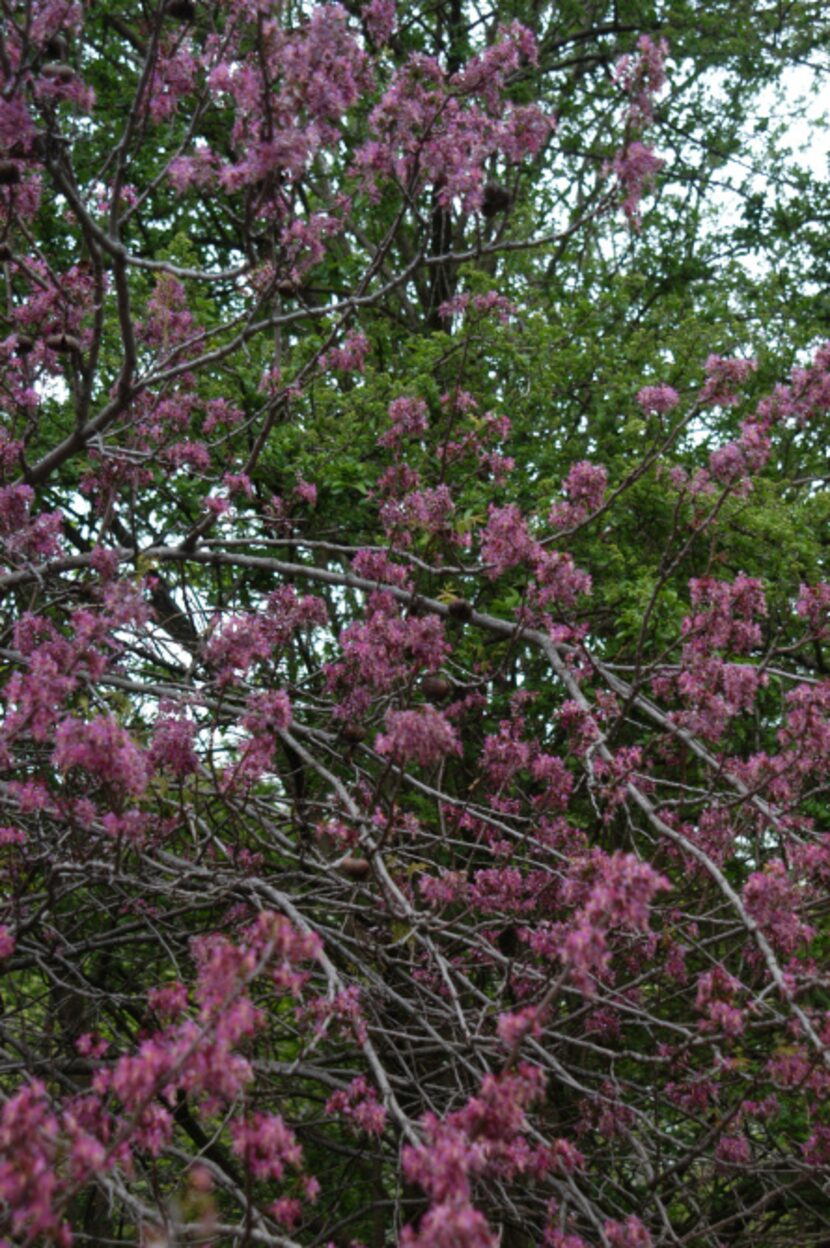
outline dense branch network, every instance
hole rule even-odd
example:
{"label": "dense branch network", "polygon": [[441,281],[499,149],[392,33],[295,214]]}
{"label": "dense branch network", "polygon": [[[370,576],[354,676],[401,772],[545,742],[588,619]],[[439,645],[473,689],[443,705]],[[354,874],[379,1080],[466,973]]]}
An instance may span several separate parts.
{"label": "dense branch network", "polygon": [[[0,55],[0,258],[6,274],[0,386],[2,697],[0,1212],[5,1243],[403,1244],[406,1248],[653,1248],[821,1242],[830,1232],[826,927],[830,585],[819,576],[771,594],[760,576],[718,562],[726,538],[785,463],[787,489],[811,491],[810,436],[830,411],[830,349],[770,390],[758,390],[755,360],[710,353],[684,392],[653,376],[627,396],[643,434],[635,456],[564,454],[560,479],[543,486],[529,445],[559,428],[526,431],[509,375],[539,326],[519,297],[622,215],[634,231],[663,164],[651,144],[669,49],[663,37],[607,22],[562,32],[495,20],[485,41],[459,5],[431,53],[389,0],[308,8],[179,0],[127,12],[37,0],[6,8]],[[596,593],[627,524],[651,498],[662,547],[656,573],[624,627]],[[612,67],[596,97],[610,145],[583,162],[556,140],[550,81],[569,66]],[[577,191],[541,226],[520,198],[532,176],[554,188],[573,169]],[[629,49],[610,61],[603,39]]]}

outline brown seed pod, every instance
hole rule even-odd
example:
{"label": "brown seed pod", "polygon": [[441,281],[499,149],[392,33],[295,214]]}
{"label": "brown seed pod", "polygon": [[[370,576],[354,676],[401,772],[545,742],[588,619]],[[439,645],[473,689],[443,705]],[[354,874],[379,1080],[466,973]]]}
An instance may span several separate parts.
{"label": "brown seed pod", "polygon": [[468,622],[472,619],[473,613],[473,607],[466,599],[458,597],[450,600],[447,605],[448,614],[452,619],[462,623]]}
{"label": "brown seed pod", "polygon": [[489,182],[484,186],[481,213],[487,220],[511,207],[512,199],[510,192],[496,182]]}
{"label": "brown seed pod", "polygon": [[18,333],[15,351],[20,356],[25,356],[29,354],[34,350],[35,342],[31,336]]}
{"label": "brown seed pod", "polygon": [[45,341],[48,348],[59,353],[76,353],[80,352],[81,346],[79,339],[72,335],[65,333],[55,333],[48,336]]}
{"label": "brown seed pod", "polygon": [[11,260],[13,256],[12,247],[5,241],[0,241],[0,263]]}
{"label": "brown seed pod", "polygon": [[448,697],[452,690],[452,686],[449,680],[444,676],[440,674],[429,674],[422,679],[421,684],[421,688],[425,696],[432,701],[442,701]]}
{"label": "brown seed pod", "polygon": [[342,874],[351,879],[358,880],[365,879],[370,873],[371,868],[368,860],[364,858],[352,857],[350,856],[345,858],[338,864],[338,868]]}
{"label": "brown seed pod", "polygon": [[10,186],[19,183],[21,175],[20,170],[16,162],[10,159],[0,159],[0,185]]}
{"label": "brown seed pod", "polygon": [[58,61],[45,64],[41,67],[41,76],[55,82],[64,83],[68,82],[74,79],[76,75],[72,66],[64,62]]}
{"label": "brown seed pod", "polygon": [[68,53],[68,43],[65,37],[61,34],[55,34],[48,39],[44,45],[43,52],[56,61],[63,61],[66,57]]}
{"label": "brown seed pod", "polygon": [[30,143],[19,141],[12,144],[7,147],[7,156],[14,160],[24,160],[30,155]]}
{"label": "brown seed pod", "polygon": [[346,724],[342,731],[343,738],[350,744],[359,744],[365,740],[367,735],[367,731],[362,725],[355,723]]}
{"label": "brown seed pod", "polygon": [[500,951],[505,957],[514,958],[519,948],[519,942],[517,930],[514,926],[508,926],[501,931],[497,938],[497,943]]}
{"label": "brown seed pod", "polygon": [[165,7],[165,13],[167,16],[183,22],[188,23],[194,20],[196,16],[196,8],[192,0],[169,0]]}

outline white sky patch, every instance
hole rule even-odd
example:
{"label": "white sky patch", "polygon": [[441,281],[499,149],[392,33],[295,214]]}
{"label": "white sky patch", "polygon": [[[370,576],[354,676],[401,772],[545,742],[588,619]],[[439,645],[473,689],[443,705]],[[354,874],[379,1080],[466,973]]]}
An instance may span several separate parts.
{"label": "white sky patch", "polygon": [[[794,67],[785,71],[778,86],[763,93],[759,99],[759,111],[775,115],[780,107],[790,108],[791,115],[787,130],[787,138],[794,152],[798,154],[800,163],[811,170],[817,177],[827,176],[830,163],[830,89],[823,75],[808,67]],[[793,103],[804,108],[804,116],[792,116]]]}
{"label": "white sky patch", "polygon": [[[718,229],[719,225],[737,226],[744,220],[744,195],[761,195],[767,204],[790,201],[799,194],[799,187],[789,175],[797,168],[807,171],[817,180],[827,179],[830,168],[830,95],[826,74],[807,66],[798,66],[784,70],[779,81],[759,94],[754,111],[756,132],[748,134],[740,157],[724,162],[711,203],[710,228]],[[762,252],[745,254],[740,261],[749,272],[760,277],[770,260]],[[768,144],[772,136],[780,157],[773,169],[769,165]],[[717,83],[711,88],[717,97]]]}

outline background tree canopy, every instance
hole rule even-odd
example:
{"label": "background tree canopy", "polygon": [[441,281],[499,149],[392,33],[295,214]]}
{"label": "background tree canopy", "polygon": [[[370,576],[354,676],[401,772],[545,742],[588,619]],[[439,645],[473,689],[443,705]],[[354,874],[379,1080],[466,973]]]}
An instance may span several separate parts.
{"label": "background tree canopy", "polygon": [[0,993],[0,1233],[5,1244],[108,1243],[437,1248],[739,1248],[830,1243],[830,982],[827,975],[830,739],[828,195],[816,160],[790,149],[793,124],[826,82],[830,20],[821,4],[716,3],[311,4],[266,0],[168,0],[164,3],[4,3],[0,42],[0,588]]}

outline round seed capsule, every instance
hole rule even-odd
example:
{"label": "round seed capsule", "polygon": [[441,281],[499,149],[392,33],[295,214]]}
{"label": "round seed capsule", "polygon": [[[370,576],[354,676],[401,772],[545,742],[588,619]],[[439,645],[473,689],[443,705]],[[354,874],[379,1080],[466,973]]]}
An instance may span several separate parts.
{"label": "round seed capsule", "polygon": [[434,701],[442,701],[448,697],[452,690],[452,686],[450,682],[446,677],[439,674],[429,674],[422,679],[421,684],[421,688],[426,697]]}

